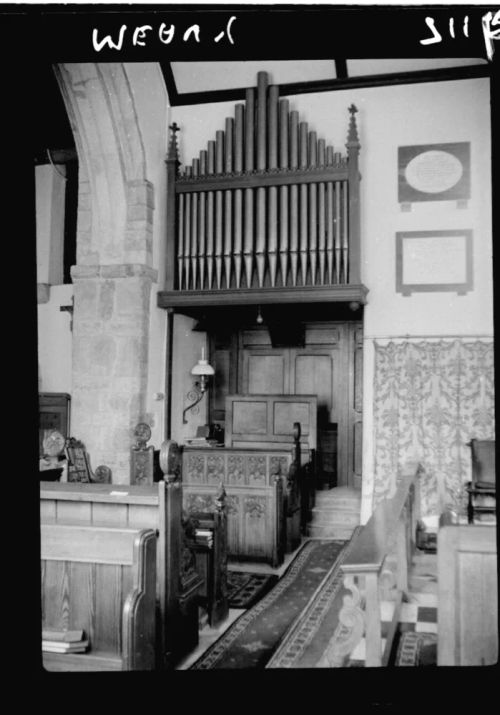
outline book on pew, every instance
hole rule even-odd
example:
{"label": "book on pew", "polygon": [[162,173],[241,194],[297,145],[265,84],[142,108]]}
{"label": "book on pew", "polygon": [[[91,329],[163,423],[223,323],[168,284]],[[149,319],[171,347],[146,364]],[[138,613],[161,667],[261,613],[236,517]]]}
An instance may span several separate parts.
{"label": "book on pew", "polygon": [[58,653],[78,653],[83,652],[88,648],[89,641],[87,640],[71,643],[66,643],[59,641],[52,641],[42,640],[42,651]]}
{"label": "book on pew", "polygon": [[73,630],[60,630],[42,629],[42,640],[45,641],[68,643],[78,642],[84,640],[84,631],[79,629]]}
{"label": "book on pew", "polygon": [[213,542],[213,535],[212,530],[208,529],[196,529],[195,534],[195,541],[199,544],[208,546],[212,546]]}

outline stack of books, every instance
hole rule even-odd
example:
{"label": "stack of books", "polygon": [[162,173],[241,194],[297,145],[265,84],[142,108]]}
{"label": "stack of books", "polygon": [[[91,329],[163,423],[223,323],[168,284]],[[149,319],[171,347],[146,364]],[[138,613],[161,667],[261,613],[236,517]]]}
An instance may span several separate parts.
{"label": "stack of books", "polygon": [[88,639],[85,639],[83,630],[42,630],[42,651],[57,653],[80,653],[85,652],[89,643]]}
{"label": "stack of books", "polygon": [[203,545],[211,548],[213,544],[213,531],[210,529],[205,529],[199,528],[195,530],[195,540],[197,544]]}

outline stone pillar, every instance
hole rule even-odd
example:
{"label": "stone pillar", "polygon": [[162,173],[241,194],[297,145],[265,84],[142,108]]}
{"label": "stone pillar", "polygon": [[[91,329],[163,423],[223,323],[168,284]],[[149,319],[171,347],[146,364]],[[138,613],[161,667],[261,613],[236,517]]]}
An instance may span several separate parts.
{"label": "stone pillar", "polygon": [[132,83],[122,63],[70,63],[57,66],[56,73],[74,132],[79,162],[79,185],[77,231],[77,265],[71,271],[74,287],[72,401],[71,418],[71,435],[83,441],[89,452],[93,470],[101,463],[111,468],[113,483],[127,484],[130,480],[130,452],[135,424],[146,420],[147,382],[151,291],[156,290],[157,272],[153,267],[154,186],[148,179],[145,148],[150,140],[147,124],[141,128]]}
{"label": "stone pillar", "polygon": [[113,483],[129,483],[130,450],[135,425],[144,418],[147,378],[149,327],[149,308],[152,285],[157,278],[155,270],[140,264],[118,264],[103,266],[75,266],[72,270],[74,289],[73,348],[72,435],[83,439],[89,448],[93,469],[101,463],[111,468]]}

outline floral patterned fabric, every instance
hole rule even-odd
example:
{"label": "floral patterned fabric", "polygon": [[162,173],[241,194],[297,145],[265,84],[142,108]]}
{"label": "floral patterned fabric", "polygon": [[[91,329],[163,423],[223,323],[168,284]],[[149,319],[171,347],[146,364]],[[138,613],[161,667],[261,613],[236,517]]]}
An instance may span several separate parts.
{"label": "floral patterned fabric", "polygon": [[471,466],[470,438],[495,439],[493,342],[441,341],[437,342],[428,341],[375,344],[374,411],[374,506],[383,498],[390,498],[394,494],[397,476],[405,462],[419,461],[423,468],[420,480],[421,504],[422,516],[436,514],[447,504],[456,505],[465,482],[470,480]]}

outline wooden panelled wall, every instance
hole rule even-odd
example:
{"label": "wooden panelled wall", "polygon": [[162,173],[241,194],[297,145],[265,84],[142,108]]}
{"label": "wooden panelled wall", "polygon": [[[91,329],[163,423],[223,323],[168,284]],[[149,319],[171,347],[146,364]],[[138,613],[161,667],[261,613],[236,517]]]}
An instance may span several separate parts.
{"label": "wooden panelled wall", "polygon": [[221,330],[212,334],[211,359],[216,371],[214,389],[210,391],[210,421],[225,425],[225,399],[228,394],[318,395],[318,457],[320,481],[329,487],[345,485],[361,488],[362,424],[362,323],[358,321],[305,323],[305,347],[273,348],[269,334],[265,327],[248,328],[228,333]]}

